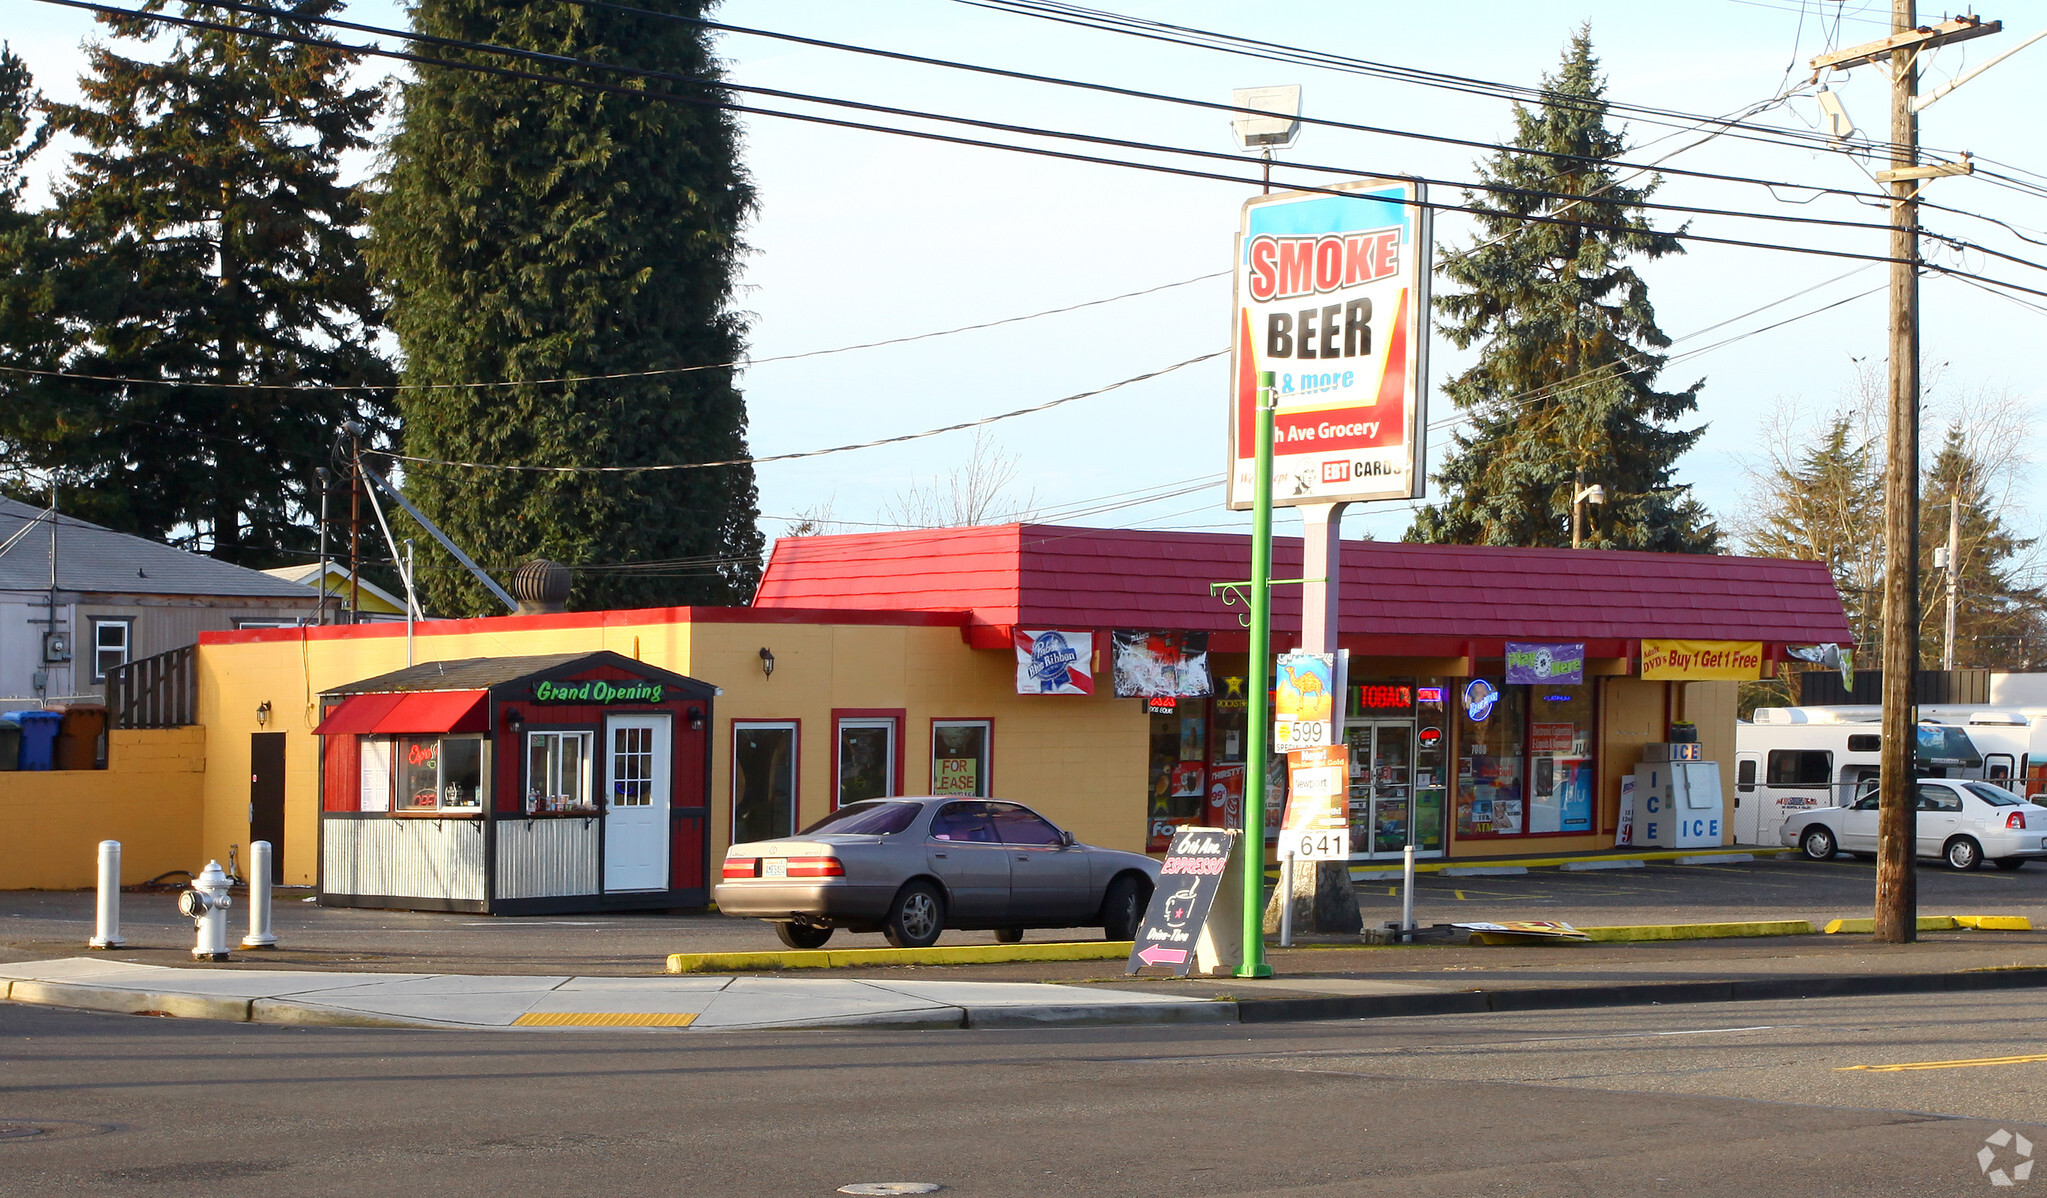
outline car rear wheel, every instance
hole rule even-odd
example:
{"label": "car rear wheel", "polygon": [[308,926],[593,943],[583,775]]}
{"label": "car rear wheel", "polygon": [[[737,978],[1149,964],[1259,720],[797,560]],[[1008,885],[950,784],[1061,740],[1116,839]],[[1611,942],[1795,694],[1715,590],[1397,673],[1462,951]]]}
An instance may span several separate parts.
{"label": "car rear wheel", "polygon": [[1135,878],[1126,875],[1115,880],[1106,894],[1103,906],[1103,923],[1105,939],[1111,941],[1133,940],[1141,924],[1147,896],[1142,883]]}
{"label": "car rear wheel", "polygon": [[1944,851],[1945,858],[1950,867],[1958,871],[1968,871],[1976,869],[1982,862],[1982,852],[1980,846],[1974,840],[1967,837],[1958,837],[1949,842]]}
{"label": "car rear wheel", "polygon": [[821,927],[789,921],[775,922],[775,930],[780,941],[792,949],[811,950],[823,947],[834,933],[832,927]]}
{"label": "car rear wheel", "polygon": [[2023,867],[2026,863],[2026,859],[2018,857],[1997,858],[1994,863],[1999,870],[2008,871],[2014,871]]}
{"label": "car rear wheel", "polygon": [[943,897],[933,885],[921,881],[907,884],[899,891],[892,904],[883,929],[885,937],[891,945],[900,948],[922,948],[936,943],[944,926],[945,906]]}
{"label": "car rear wheel", "polygon": [[1004,944],[1014,944],[1019,943],[1023,940],[1024,929],[1017,927],[996,928],[994,935],[997,942]]}
{"label": "car rear wheel", "polygon": [[1822,826],[1815,826],[1805,830],[1800,839],[1800,847],[1803,854],[1809,859],[1816,861],[1831,860],[1836,854],[1838,848],[1836,840],[1830,830]]}

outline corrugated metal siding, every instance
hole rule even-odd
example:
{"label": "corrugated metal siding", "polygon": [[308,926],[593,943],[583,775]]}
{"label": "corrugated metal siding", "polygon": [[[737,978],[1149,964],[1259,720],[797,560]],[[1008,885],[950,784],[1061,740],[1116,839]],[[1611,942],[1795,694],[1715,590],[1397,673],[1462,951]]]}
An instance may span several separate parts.
{"label": "corrugated metal siding", "polygon": [[483,900],[485,875],[484,828],[481,820],[388,817],[364,819],[325,819],[321,887],[329,894]]}
{"label": "corrugated metal siding", "polygon": [[525,820],[502,820],[497,824],[496,899],[507,899],[599,894],[599,845],[603,822],[594,818],[548,818]]}
{"label": "corrugated metal siding", "polygon": [[132,619],[130,661],[198,643],[200,632],[233,630],[237,619],[292,621],[310,617],[314,611],[310,592],[306,602],[295,604],[236,603],[230,600],[205,603],[174,602],[158,604],[106,602],[81,603],[77,608],[79,624],[76,640],[78,659],[89,671],[93,619]]}

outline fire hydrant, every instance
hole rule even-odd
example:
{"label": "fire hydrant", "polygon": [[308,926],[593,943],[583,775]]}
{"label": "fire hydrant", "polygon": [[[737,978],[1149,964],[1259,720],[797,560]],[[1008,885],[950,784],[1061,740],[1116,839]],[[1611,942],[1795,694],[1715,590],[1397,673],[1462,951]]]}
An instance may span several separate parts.
{"label": "fire hydrant", "polygon": [[228,944],[227,910],[232,904],[229,879],[216,860],[210,860],[190,888],[179,895],[179,911],[194,920],[197,935],[193,951],[194,960],[223,962],[229,959]]}

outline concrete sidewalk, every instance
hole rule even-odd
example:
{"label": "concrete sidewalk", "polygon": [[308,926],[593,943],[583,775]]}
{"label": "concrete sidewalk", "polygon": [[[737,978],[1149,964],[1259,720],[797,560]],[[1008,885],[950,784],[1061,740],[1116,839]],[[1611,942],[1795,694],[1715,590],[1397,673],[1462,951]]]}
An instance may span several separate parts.
{"label": "concrete sidewalk", "polygon": [[1135,1023],[1235,1022],[1235,1004],[1182,996],[1109,991],[1054,984],[926,980],[752,977],[599,977],[362,973],[321,971],[170,968],[98,958],[72,958],[0,967],[0,999],[121,1013],[280,1024],[478,1030],[665,1028],[694,1031],[799,1029],[825,1027],[974,1028]]}

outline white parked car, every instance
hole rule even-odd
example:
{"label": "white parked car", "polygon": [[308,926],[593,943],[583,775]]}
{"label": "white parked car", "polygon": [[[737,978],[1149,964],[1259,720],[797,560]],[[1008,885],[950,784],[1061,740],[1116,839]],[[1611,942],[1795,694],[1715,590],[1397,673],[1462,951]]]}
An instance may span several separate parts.
{"label": "white parked car", "polygon": [[[2007,870],[2020,868],[2028,859],[2047,858],[2047,809],[1999,786],[1982,781],[1927,779],[1916,782],[1917,856],[1944,859],[1956,870],[1974,870],[1986,859]],[[1827,860],[1844,850],[1864,857],[1876,853],[1879,815],[1875,780],[1871,780],[1853,804],[1801,811],[1788,819],[1779,835],[1784,845],[1797,847],[1811,860]]]}

